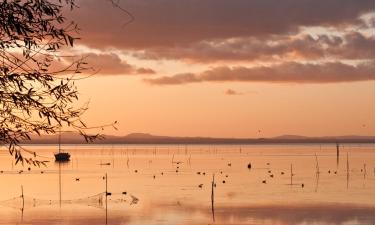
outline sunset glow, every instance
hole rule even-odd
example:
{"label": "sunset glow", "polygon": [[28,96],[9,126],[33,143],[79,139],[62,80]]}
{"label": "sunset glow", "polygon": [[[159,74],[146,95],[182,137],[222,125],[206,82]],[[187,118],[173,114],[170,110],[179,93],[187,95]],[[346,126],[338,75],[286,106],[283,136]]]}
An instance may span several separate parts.
{"label": "sunset glow", "polygon": [[80,26],[79,40],[73,54],[85,57],[97,73],[93,77],[79,82],[82,102],[90,100],[90,108],[86,116],[90,123],[105,122],[113,118],[119,121],[119,131],[105,130],[110,134],[122,135],[134,132],[142,132],[162,135],[236,137],[268,137],[286,134],[295,134],[315,136],[324,135],[369,135],[375,133],[375,119],[372,115],[375,109],[372,99],[375,95],[374,82],[375,77],[374,50],[375,43],[374,14],[375,3],[371,1],[313,1],[292,2],[272,1],[169,1],[121,1],[120,6],[133,14],[135,19],[128,24],[132,17],[105,1],[81,1],[77,4],[81,7],[67,14]]}
{"label": "sunset glow", "polygon": [[0,225],[285,225],[375,225],[375,0],[0,0],[0,184]]}

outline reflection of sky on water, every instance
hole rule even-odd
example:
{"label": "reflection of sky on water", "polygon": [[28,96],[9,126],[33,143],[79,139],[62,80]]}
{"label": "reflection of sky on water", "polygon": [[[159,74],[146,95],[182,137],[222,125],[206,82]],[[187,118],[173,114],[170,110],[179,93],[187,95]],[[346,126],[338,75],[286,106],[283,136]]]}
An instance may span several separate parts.
{"label": "reflection of sky on water", "polygon": [[360,224],[367,225],[374,224],[375,220],[375,208],[362,206],[348,205],[343,204],[341,205],[336,204],[328,205],[318,205],[300,205],[276,206],[278,205],[270,206],[259,206],[218,208],[217,213],[218,221],[222,221],[221,224],[226,224],[230,219],[227,218],[237,218],[234,220],[243,221],[267,221],[272,222],[272,224],[294,225],[301,224],[329,224],[333,225],[352,224]]}
{"label": "reflection of sky on water", "polygon": [[[62,192],[63,203],[61,210],[58,203],[59,195],[59,165],[51,163],[48,168],[33,168],[29,171],[25,168],[10,165],[8,155],[0,155],[0,183],[5,184],[1,186],[0,199],[0,225],[21,223],[27,225],[52,224],[76,225],[81,224],[99,225],[105,223],[105,211],[103,205],[97,204],[98,193],[105,192],[105,181],[102,176],[108,172],[108,188],[113,195],[109,197],[108,224],[119,225],[127,224],[131,225],[150,224],[175,225],[212,224],[210,201],[212,174],[215,173],[216,186],[215,191],[215,209],[216,224],[249,224],[304,225],[308,224],[321,225],[375,225],[375,172],[371,169],[375,163],[375,146],[344,146],[340,163],[336,164],[335,146],[303,145],[273,146],[241,146],[241,153],[238,146],[189,146],[188,148],[175,146],[143,146],[119,147],[97,146],[81,148],[76,146],[71,150],[72,161],[61,166]],[[20,188],[21,184],[25,192],[25,208],[22,223],[20,210]],[[350,154],[350,180],[346,175],[346,152]],[[320,170],[319,180],[316,179],[316,161],[315,154],[317,154]],[[52,155],[53,149],[46,147],[40,151],[45,155]],[[290,185],[290,164],[293,164],[293,186]],[[139,199],[139,203],[130,205],[133,195]],[[365,162],[368,169],[365,177],[362,170]],[[11,197],[18,197],[17,201],[3,202]],[[248,162],[252,162],[252,170],[247,169]],[[100,163],[111,163],[105,167]],[[266,179],[266,184],[261,182]],[[126,191],[126,195],[121,194]]]}
{"label": "reflection of sky on water", "polygon": [[[215,224],[225,225],[226,224],[244,224],[253,225],[266,224],[289,225],[302,225],[306,224],[323,225],[373,225],[375,221],[375,207],[349,204],[307,204],[303,205],[257,205],[239,206],[217,207]],[[160,203],[153,205],[149,205],[136,212],[132,210],[123,209],[109,210],[108,225],[116,225],[161,224],[169,225],[182,224],[188,225],[201,224],[212,224],[210,208],[194,205]],[[105,224],[105,211],[97,209],[77,207],[72,204],[72,208],[64,207],[60,210],[52,208],[33,209],[25,213],[22,224],[37,225],[50,224],[80,225],[84,224],[95,225],[101,225]],[[12,216],[5,215],[3,209],[0,214],[3,219],[0,221],[0,225],[11,224],[21,223],[20,214],[8,211]]]}

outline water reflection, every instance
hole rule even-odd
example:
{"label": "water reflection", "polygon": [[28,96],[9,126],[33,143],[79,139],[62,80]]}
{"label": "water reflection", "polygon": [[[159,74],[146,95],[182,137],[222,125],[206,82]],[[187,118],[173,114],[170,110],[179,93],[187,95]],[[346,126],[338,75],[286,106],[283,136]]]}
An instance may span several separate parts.
{"label": "water reflection", "polygon": [[333,225],[350,224],[358,224],[367,225],[374,224],[375,220],[375,208],[371,206],[366,206],[346,204],[320,204],[304,205],[263,205],[257,206],[225,207],[217,208],[217,221],[220,221],[220,224],[228,224],[232,218],[236,218],[237,221],[241,221],[247,224],[252,221],[259,222],[271,221],[269,224],[297,225],[302,224],[329,224]]}
{"label": "water reflection", "polygon": [[[375,220],[375,207],[369,206],[349,204],[301,204],[299,205],[258,205],[236,206],[220,206],[215,209],[215,224],[219,225],[230,224],[240,224],[257,225],[262,224],[295,225],[309,224],[320,225],[373,225]],[[70,209],[64,205],[61,210],[57,211],[52,208],[34,209],[25,212],[25,218],[21,224],[61,224],[61,220],[67,225],[76,225],[81,224],[100,225],[107,224],[114,225],[125,224],[129,225],[144,224],[163,224],[167,225],[182,224],[188,225],[201,224],[212,224],[210,208],[197,205],[192,205],[180,203],[160,203],[143,206],[140,211],[113,209],[108,212],[110,216],[107,218],[102,210],[91,208],[84,208],[74,205]],[[15,224],[16,221],[8,217],[4,217],[8,219],[0,220],[0,224]]]}
{"label": "water reflection", "polygon": [[[72,161],[68,163],[51,163],[48,168],[33,168],[26,170],[18,166],[9,168],[7,156],[0,155],[0,165],[8,165],[8,168],[0,168],[0,182],[8,184],[1,187],[0,198],[0,224],[26,224],[30,225],[43,224],[127,224],[131,225],[146,224],[187,224],[270,224],[287,225],[291,224],[340,225],[367,225],[375,223],[375,203],[372,197],[375,196],[375,173],[365,171],[375,165],[375,146],[371,146],[367,149],[340,149],[347,157],[347,163],[336,164],[337,154],[335,146],[319,149],[314,146],[241,146],[240,150],[235,146],[219,147],[199,146],[179,151],[179,147],[167,146],[147,147],[139,146],[107,149],[107,146],[94,146],[88,149],[76,147],[72,153]],[[20,194],[20,186],[24,186],[24,194]],[[45,155],[49,154],[52,149],[45,149]]]}

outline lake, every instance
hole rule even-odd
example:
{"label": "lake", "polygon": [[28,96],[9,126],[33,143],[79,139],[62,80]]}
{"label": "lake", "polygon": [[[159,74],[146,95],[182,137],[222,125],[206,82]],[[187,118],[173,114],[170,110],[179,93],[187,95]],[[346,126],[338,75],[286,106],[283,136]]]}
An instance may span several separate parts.
{"label": "lake", "polygon": [[179,224],[189,225],[198,224],[267,224],[288,225],[292,224],[337,225],[375,225],[375,145],[367,144],[344,144],[340,146],[339,159],[336,153],[336,145],[322,144],[278,145],[62,145],[63,149],[71,154],[71,162],[60,164],[54,162],[53,154],[58,148],[52,145],[42,145],[24,146],[51,161],[44,167],[14,165],[5,147],[0,150],[0,224],[25,224],[29,225],[52,224],[74,225],[83,224],[135,225],[146,224],[174,225]]}

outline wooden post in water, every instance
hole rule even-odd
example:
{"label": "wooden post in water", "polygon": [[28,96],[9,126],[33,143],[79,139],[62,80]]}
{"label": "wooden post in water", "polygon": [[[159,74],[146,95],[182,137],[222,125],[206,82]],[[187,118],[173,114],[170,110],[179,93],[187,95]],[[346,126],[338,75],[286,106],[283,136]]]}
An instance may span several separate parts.
{"label": "wooden post in water", "polygon": [[105,216],[106,216],[105,220],[106,224],[105,222],[106,225],[108,224],[108,211],[107,206],[108,190],[108,185],[107,172],[105,175]]}
{"label": "wooden post in water", "polygon": [[24,197],[23,187],[21,184],[21,191],[22,205],[22,209],[21,209],[23,213],[24,207],[24,202],[25,204]]}
{"label": "wooden post in water", "polygon": [[315,152],[316,167],[316,183],[315,192],[319,191],[318,190],[319,181],[320,171],[318,159],[317,155]]}
{"label": "wooden post in water", "polygon": [[320,174],[319,164],[317,154],[315,153],[316,167],[316,175]]}
{"label": "wooden post in water", "polygon": [[349,166],[349,162],[348,151],[347,153],[347,164],[346,168],[347,172],[347,190],[349,186],[349,170],[350,170]]}
{"label": "wooden post in water", "polygon": [[211,205],[213,220],[213,222],[215,222],[215,218],[214,205],[214,196],[215,180],[215,174],[213,174],[212,184],[211,197]]}
{"label": "wooden post in water", "polygon": [[337,164],[337,169],[339,165],[339,161],[340,149],[340,145],[337,141],[336,143],[336,150]]}
{"label": "wooden post in water", "polygon": [[24,198],[24,194],[23,187],[21,184],[21,195],[22,201],[21,216],[21,221],[23,221],[24,206],[25,203]]}
{"label": "wooden post in water", "polygon": [[292,187],[293,183],[293,166],[291,163],[290,170],[290,184]]}
{"label": "wooden post in water", "polygon": [[59,205],[61,209],[62,199],[62,184],[61,169],[61,164],[62,163],[58,162],[59,166]]}
{"label": "wooden post in water", "polygon": [[364,164],[364,170],[363,168],[364,172],[363,170],[364,174],[364,179],[366,179],[367,172],[366,168],[366,164]]}
{"label": "wooden post in water", "polygon": [[108,185],[107,176],[107,172],[105,175],[105,192],[107,196],[108,190]]}

